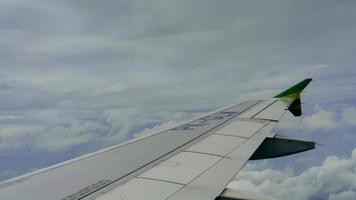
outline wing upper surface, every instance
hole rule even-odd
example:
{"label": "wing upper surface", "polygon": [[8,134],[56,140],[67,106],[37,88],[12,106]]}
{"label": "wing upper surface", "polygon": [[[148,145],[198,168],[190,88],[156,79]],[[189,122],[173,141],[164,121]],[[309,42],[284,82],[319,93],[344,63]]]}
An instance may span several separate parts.
{"label": "wing upper surface", "polygon": [[290,154],[307,150],[315,147],[315,143],[283,137],[273,137],[272,130],[287,109],[295,116],[302,115],[300,94],[312,79],[306,79],[276,96],[280,100],[263,100],[249,101],[222,109],[173,128],[132,140],[123,144],[117,145],[74,159],[28,174],[0,183],[0,199],[21,200],[25,199],[44,200],[96,200],[212,200],[221,195],[226,186],[250,158],[267,158]]}
{"label": "wing upper surface", "polygon": [[[246,110],[244,114],[238,115],[222,125],[208,132],[206,137],[189,147],[183,150],[169,159],[146,171],[125,183],[98,197],[97,200],[130,200],[141,199],[137,196],[144,191],[144,199],[149,200],[200,200],[215,199],[224,190],[226,186],[251,156],[266,137],[272,137],[271,131],[285,111],[285,106],[282,108],[278,101],[262,101]],[[165,191],[158,197],[157,192]],[[172,190],[165,190],[166,186]],[[150,187],[152,190],[145,190]],[[268,119],[262,119],[262,116]]]}
{"label": "wing upper surface", "polygon": [[[192,157],[199,159],[209,167],[219,162],[223,156],[238,145],[245,141],[243,138],[229,140],[228,137],[235,137],[222,134],[210,137],[212,133],[231,121],[244,112],[266,101],[248,101],[243,103],[227,108],[181,125],[177,127],[128,142],[124,144],[115,146],[36,172],[3,182],[0,186],[0,199],[11,199],[15,200],[26,199],[47,200],[56,199],[70,200],[74,199],[93,198],[113,189],[125,182],[136,177],[141,180],[142,178],[147,182],[152,182],[154,173],[148,176],[149,170],[154,170],[155,166],[177,155],[181,152],[184,154],[181,159],[186,160]],[[196,169],[191,168],[191,174],[186,174],[186,179],[182,180],[177,180],[180,186],[192,181],[190,177],[195,176],[203,171],[208,170],[206,168]],[[225,149],[219,149],[219,152],[214,152],[208,144],[215,141],[216,140],[217,145],[223,145],[227,139],[229,143]],[[204,151],[204,158],[199,157],[194,157],[197,151]],[[155,184],[159,186],[170,188],[176,188],[176,185]],[[206,138],[207,140],[199,146],[191,147],[196,143]],[[176,179],[168,179],[167,183],[175,184]],[[136,184],[142,184],[143,181],[136,181]],[[182,151],[192,147],[186,153]],[[167,173],[169,176],[169,171],[167,168]]]}

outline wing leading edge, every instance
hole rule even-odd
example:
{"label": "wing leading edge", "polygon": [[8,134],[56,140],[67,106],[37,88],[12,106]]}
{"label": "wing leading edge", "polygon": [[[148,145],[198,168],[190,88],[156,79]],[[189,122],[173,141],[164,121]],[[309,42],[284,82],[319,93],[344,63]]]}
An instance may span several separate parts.
{"label": "wing leading edge", "polygon": [[[225,108],[176,127],[102,150],[61,164],[4,182],[0,186],[0,199],[72,200],[83,199],[112,200],[130,199],[137,200],[141,199],[150,200],[185,200],[189,199],[200,200],[214,199],[217,197],[224,198],[222,194],[226,186],[250,158],[267,158],[266,153],[280,156],[288,154],[284,151],[286,142],[304,145],[303,141],[296,142],[292,139],[274,136],[272,130],[282,116],[286,109],[289,109],[295,100],[300,98],[300,93],[309,82],[304,80],[304,87],[296,87],[288,92],[282,93],[275,97],[281,99],[249,101]],[[278,143],[280,150],[277,154],[269,149]],[[297,146],[289,154],[308,149]],[[289,95],[297,92],[298,95]]]}

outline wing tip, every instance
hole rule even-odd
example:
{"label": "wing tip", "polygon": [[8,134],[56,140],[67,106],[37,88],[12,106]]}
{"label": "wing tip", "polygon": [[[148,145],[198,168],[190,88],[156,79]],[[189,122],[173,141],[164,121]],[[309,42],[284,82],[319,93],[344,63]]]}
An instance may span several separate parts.
{"label": "wing tip", "polygon": [[307,78],[289,88],[283,91],[275,96],[273,97],[276,98],[284,98],[297,99],[300,94],[307,86],[313,79],[311,78]]}
{"label": "wing tip", "polygon": [[300,94],[308,85],[313,79],[311,78],[307,78],[305,79],[293,86],[274,96],[274,98],[278,98],[284,100],[286,100],[291,103],[289,104],[288,109],[294,116],[298,117],[302,115],[302,110]]}

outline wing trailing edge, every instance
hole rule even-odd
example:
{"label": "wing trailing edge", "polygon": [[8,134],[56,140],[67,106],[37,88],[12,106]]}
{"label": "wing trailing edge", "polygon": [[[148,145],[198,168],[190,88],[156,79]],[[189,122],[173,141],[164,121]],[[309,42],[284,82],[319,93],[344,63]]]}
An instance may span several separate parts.
{"label": "wing trailing edge", "polygon": [[234,189],[230,188],[226,188],[220,196],[215,199],[216,200],[276,200],[276,199],[268,195],[264,194],[260,194],[254,193],[250,191]]}

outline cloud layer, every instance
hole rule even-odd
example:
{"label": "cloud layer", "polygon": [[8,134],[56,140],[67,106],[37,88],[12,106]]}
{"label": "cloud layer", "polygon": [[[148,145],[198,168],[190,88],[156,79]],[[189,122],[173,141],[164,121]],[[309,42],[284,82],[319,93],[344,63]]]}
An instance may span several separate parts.
{"label": "cloud layer", "polygon": [[[39,149],[57,151],[104,139],[119,142],[130,138],[144,128],[177,119],[175,114],[181,115],[178,120],[188,119],[190,114],[207,111],[244,99],[270,97],[280,89],[308,76],[313,76],[317,81],[313,89],[315,98],[329,95],[322,101],[338,101],[342,97],[356,98],[348,91],[354,82],[353,56],[347,53],[356,51],[352,43],[356,30],[353,26],[354,2],[317,1],[312,3],[300,3],[277,1],[256,7],[254,2],[225,1],[221,4],[214,1],[169,2],[157,0],[128,2],[124,1],[108,1],[104,4],[97,1],[34,2],[19,0],[1,2],[0,43],[5,46],[0,53],[0,79],[1,115],[0,122],[2,129],[0,148],[26,147],[30,149]],[[321,113],[311,117],[308,127],[319,126],[331,129],[333,125],[324,121],[333,118],[327,113]],[[353,118],[345,113],[345,119],[352,123]],[[328,88],[323,87],[328,83]]]}
{"label": "cloud layer", "polygon": [[336,120],[336,115],[335,113],[331,111],[327,111],[323,109],[319,106],[318,105],[313,109],[316,111],[313,115],[305,117],[303,119],[302,123],[306,129],[308,129],[312,131],[315,130],[323,130],[327,131],[335,128],[338,127],[338,123]]}
{"label": "cloud layer", "polygon": [[289,115],[282,119],[282,123],[278,124],[278,128],[282,130],[292,130],[297,131],[295,130],[301,131],[307,134],[318,133],[332,133],[339,132],[336,130],[342,131],[348,128],[352,128],[356,126],[356,108],[352,106],[345,104],[335,110],[335,108],[329,110],[324,108],[318,104],[316,104],[313,109],[308,110],[308,113],[301,118],[297,119]]}
{"label": "cloud layer", "polygon": [[257,193],[268,194],[280,199],[306,200],[310,199],[349,200],[356,199],[356,148],[352,152],[351,157],[343,158],[345,157],[330,156],[326,158],[322,165],[312,167],[300,174],[294,174],[293,169],[287,168],[284,170],[263,169],[263,167],[256,170],[256,166],[244,168],[236,177],[237,181],[230,183],[229,187],[244,190],[252,191]]}

